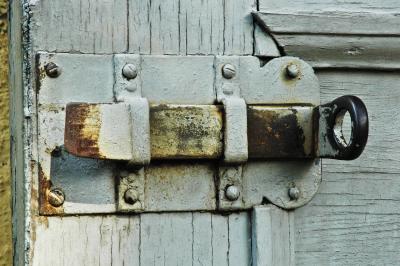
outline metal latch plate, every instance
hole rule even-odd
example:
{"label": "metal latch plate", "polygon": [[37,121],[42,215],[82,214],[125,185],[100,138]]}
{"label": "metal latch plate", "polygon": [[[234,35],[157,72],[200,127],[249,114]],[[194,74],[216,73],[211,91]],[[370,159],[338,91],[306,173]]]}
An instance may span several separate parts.
{"label": "metal latch plate", "polygon": [[[137,77],[140,81],[141,93],[149,102],[152,107],[150,111],[150,123],[157,123],[164,131],[151,131],[151,144],[152,162],[143,168],[141,187],[137,194],[140,204],[126,211],[162,211],[229,210],[219,203],[225,200],[216,178],[220,175],[218,160],[180,160],[202,156],[214,157],[222,152],[220,107],[210,107],[216,102],[216,72],[221,71],[214,56],[139,56],[140,66]],[[134,176],[137,169],[133,169],[118,161],[103,160],[100,149],[86,150],[85,143],[73,144],[91,154],[98,154],[97,159],[77,157],[65,151],[64,144],[68,145],[64,136],[67,103],[74,103],[116,105],[114,87],[116,76],[121,74],[121,69],[115,69],[114,55],[81,55],[40,53],[37,60],[38,80],[38,154],[40,189],[40,213],[46,215],[63,214],[112,213],[123,211],[118,204],[125,195],[117,189],[122,180]],[[258,58],[250,56],[224,56],[222,60],[235,62],[235,76],[243,98],[250,107],[265,104],[276,105],[285,104],[295,106],[303,104],[314,106],[319,105],[319,85],[311,67],[297,58],[286,57],[275,59],[264,65]],[[317,191],[321,176],[319,159],[279,161],[248,160],[240,174],[240,203],[238,208],[247,209],[267,201],[285,208],[296,208],[308,202]],[[175,125],[167,123],[166,116],[185,122],[179,126],[189,128],[200,123],[208,126],[209,138],[184,142],[184,137],[191,138],[185,129],[176,136]],[[187,114],[179,111],[179,105],[191,105],[206,111],[209,115],[189,116],[194,123],[190,125]],[[88,119],[87,107],[82,107],[81,120],[73,118],[79,129],[79,123],[94,126],[88,132],[90,137],[96,136],[91,130],[100,128],[96,121]],[[122,140],[127,136],[119,126],[127,122],[122,113],[108,112],[114,115],[114,131]],[[49,199],[54,188],[62,189],[65,199],[63,205],[55,206]],[[50,61],[61,68],[61,74],[56,78],[45,75],[45,68]],[[299,70],[297,78],[286,78],[286,67],[295,64]],[[116,158],[128,150],[122,143],[113,151]],[[297,198],[290,197],[288,191],[295,186],[300,192]],[[177,154],[175,161],[162,160],[169,153]],[[309,153],[307,138],[305,138],[302,152]],[[258,116],[260,111],[257,106],[248,116]],[[259,156],[261,150],[248,151],[254,157]],[[255,129],[248,132],[249,136],[257,130],[258,124],[249,125]],[[256,138],[251,138],[250,145],[260,145]],[[104,131],[100,131],[98,140],[106,136]],[[269,137],[285,137],[284,134],[273,134]],[[181,143],[194,147],[186,150]],[[203,120],[214,121],[212,127]],[[203,146],[213,147],[206,151]],[[160,108],[167,105],[175,108]],[[268,111],[271,116],[274,110]]]}

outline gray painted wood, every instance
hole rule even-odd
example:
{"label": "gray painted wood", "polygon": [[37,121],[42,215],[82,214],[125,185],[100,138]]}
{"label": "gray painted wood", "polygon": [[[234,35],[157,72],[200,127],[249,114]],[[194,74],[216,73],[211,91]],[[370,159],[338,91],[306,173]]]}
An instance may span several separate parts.
{"label": "gray painted wood", "polygon": [[285,211],[273,205],[267,205],[265,206],[261,206],[255,207],[252,216],[252,261],[254,266],[289,266],[294,265],[294,244],[293,237],[294,233],[293,222],[293,213]]}
{"label": "gray painted wood", "polygon": [[400,75],[396,73],[357,71],[353,72],[336,70],[338,71],[318,71],[321,83],[322,103],[343,94],[352,94],[359,95],[366,104],[369,112],[370,128],[368,143],[364,152],[358,160],[346,162],[329,160],[323,160],[323,180],[318,194],[308,205],[295,211],[295,235],[296,265],[398,265],[400,261],[398,249],[400,242],[398,235],[400,224],[400,214],[399,201],[400,181],[398,177],[400,172],[399,122],[400,116],[398,105],[400,101],[400,92],[397,87],[400,82]]}
{"label": "gray painted wood", "polygon": [[309,1],[302,2],[300,7],[299,3],[270,1],[262,0],[260,4],[260,12],[255,16],[264,29],[272,35],[285,54],[298,56],[307,61],[317,68],[342,68],[385,69],[398,69],[400,58],[398,48],[400,43],[399,18],[397,14],[400,9],[393,1],[364,1],[343,3],[339,6],[336,2],[328,0],[317,3]]}
{"label": "gray painted wood", "polygon": [[251,265],[251,219],[250,215],[246,215],[242,213],[234,213],[229,216],[228,224],[229,238],[229,247],[228,258],[230,266],[236,266]]}
{"label": "gray painted wood", "polygon": [[356,1],[336,0],[321,0],[317,1],[311,0],[296,1],[282,0],[259,0],[259,9],[262,11],[274,10],[287,11],[293,10],[296,11],[310,11],[333,10],[338,10],[351,12],[352,11],[371,11],[375,12],[396,11],[400,10],[397,0],[360,0]]}
{"label": "gray painted wood", "polygon": [[253,20],[250,14],[251,11],[256,8],[256,4],[255,0],[224,0],[224,5],[224,54],[229,55],[234,55],[243,54],[247,55],[252,54],[253,50],[253,33],[254,29]]}
{"label": "gray painted wood", "polygon": [[32,265],[120,265],[140,265],[139,262],[140,218],[138,217],[114,217],[110,216],[98,217],[83,216],[79,217],[54,217],[50,219],[43,219],[36,224],[36,233],[41,236],[35,243],[36,250],[44,252],[46,255],[39,253],[33,256]]}
{"label": "gray painted wood", "polygon": [[26,13],[23,12],[22,6],[19,1],[10,1],[9,10],[9,73],[10,95],[10,132],[11,150],[10,157],[12,181],[11,183],[12,195],[12,219],[13,259],[14,265],[22,265],[27,262],[29,256],[27,251],[30,240],[29,225],[30,217],[27,215],[30,203],[29,199],[30,195],[30,175],[27,171],[25,162],[27,156],[26,151],[29,144],[24,137],[27,133],[23,130],[29,130],[24,120],[26,119],[24,110],[29,109],[26,105],[26,90],[27,78],[24,71],[27,67],[28,62],[22,59],[28,54],[21,49],[27,44],[26,37],[21,32],[27,29],[20,25],[26,21]]}
{"label": "gray painted wood", "polygon": [[229,265],[228,255],[229,253],[229,231],[228,222],[229,216],[213,215],[211,217],[211,221],[212,241],[211,239],[212,247],[212,258],[213,266],[219,265],[224,266]]}
{"label": "gray painted wood", "polygon": [[[151,53],[145,28],[134,44],[132,33],[127,42],[127,25],[123,22],[127,16],[125,1],[91,1],[91,11],[82,1],[82,10],[78,9],[79,1],[29,1],[32,10],[30,23],[19,1],[12,1],[11,20],[11,43],[12,126],[14,217],[15,264],[60,265],[65,261],[70,265],[76,262],[82,265],[99,264],[99,257],[107,264],[111,255],[117,264],[126,258],[127,264],[137,265],[138,252],[135,248],[138,216],[49,217],[37,217],[37,179],[35,127],[36,123],[33,84],[33,68],[29,59],[39,50],[60,51],[83,53],[101,53],[124,52],[128,47],[131,52]],[[370,111],[371,127],[370,140],[364,155],[356,161],[350,162],[324,161],[323,173],[324,179],[320,192],[311,204],[295,211],[296,265],[397,265],[400,261],[398,250],[400,244],[398,236],[400,213],[398,209],[399,172],[398,122],[399,118],[398,105],[400,98],[397,88],[400,79],[397,73],[346,71],[325,71],[320,73],[324,101],[329,101],[335,96],[351,93],[359,94],[365,100]],[[267,3],[283,10],[318,10],[335,9],[377,12],[398,12],[399,6],[397,0],[367,0],[340,2],[334,0],[312,1],[263,1],[259,2],[261,10]],[[233,228],[242,228],[246,232],[250,232],[244,221],[235,227],[231,217],[211,215],[212,228],[213,258],[214,265],[227,265],[228,257],[233,258],[235,253],[227,248],[237,239],[249,240],[247,236],[237,236],[233,239],[227,238],[234,235]],[[251,41],[239,33],[234,35],[247,43],[229,40],[222,53],[251,53]],[[386,45],[376,45],[375,51],[385,63],[397,64],[398,57],[385,52]],[[358,58],[363,65],[374,64],[372,56]],[[130,15],[137,9],[128,1]],[[146,20],[146,12],[136,12],[142,16],[141,24]],[[115,20],[114,29],[109,28],[111,16]],[[389,50],[396,51],[396,42],[392,43]],[[115,242],[125,248],[116,250]],[[221,247],[222,253],[215,252],[217,246]],[[329,63],[329,57],[318,63]],[[294,55],[302,56],[301,52],[293,51]],[[243,250],[234,246],[235,252]],[[186,222],[181,222],[186,231]],[[93,18],[103,18],[99,22]],[[31,51],[31,41],[35,47]],[[224,29],[225,38],[229,35]],[[20,54],[22,46],[26,49]],[[273,10],[266,5],[266,10]],[[235,49],[230,43],[236,44]]]}
{"label": "gray painted wood", "polygon": [[[391,70],[400,69],[400,55],[399,51],[400,37],[382,37],[360,36],[344,36],[304,35],[281,35],[277,38],[279,43],[284,49],[285,53],[290,55],[299,56],[316,68],[346,68],[361,69]],[[331,41],[334,37],[334,42]]]}
{"label": "gray painted wood", "polygon": [[127,20],[127,1],[121,0],[96,0],[92,1],[78,0],[42,0],[38,1],[31,1],[30,6],[34,19],[31,23],[31,28],[33,39],[33,49],[38,50],[65,52],[92,53],[101,53],[124,52],[127,50],[127,31],[128,27]]}
{"label": "gray painted wood", "polygon": [[279,49],[271,35],[268,33],[262,28],[257,24],[255,25],[254,34],[254,54],[255,56],[268,57],[278,57],[281,55]]}

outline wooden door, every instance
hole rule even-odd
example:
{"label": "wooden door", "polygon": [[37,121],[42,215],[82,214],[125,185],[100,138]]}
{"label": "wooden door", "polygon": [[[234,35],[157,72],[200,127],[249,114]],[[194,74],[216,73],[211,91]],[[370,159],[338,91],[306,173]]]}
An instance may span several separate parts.
{"label": "wooden door", "polygon": [[[74,0],[39,0],[35,1],[11,1],[10,26],[12,152],[14,249],[14,265],[293,265],[396,265],[400,263],[398,230],[400,225],[399,192],[399,139],[398,134],[400,114],[397,107],[400,98],[398,70],[400,66],[399,5],[395,0],[334,1],[230,0],[98,0],[94,1]],[[341,95],[350,94],[358,95],[366,103],[370,116],[370,137],[365,152],[355,161],[322,160],[322,181],[317,194],[306,206],[288,211],[267,203],[251,209],[231,212],[205,211],[175,211],[137,214],[116,214],[104,209],[78,214],[41,215],[40,210],[42,154],[48,153],[41,144],[54,139],[42,137],[43,128],[56,128],[52,134],[64,134],[55,125],[64,118],[56,113],[46,121],[40,118],[41,74],[37,72],[39,52],[62,54],[111,56],[115,54],[161,55],[176,56],[256,56],[265,60],[287,55],[299,57],[314,67],[320,82],[321,102],[328,102]],[[82,185],[82,198],[99,184],[113,190],[111,170],[103,165],[91,165],[93,181],[90,186],[80,180],[85,177],[78,164],[71,163],[69,175],[76,177],[71,182]],[[83,90],[70,91],[69,96],[86,97],[100,101],[109,95]],[[81,68],[81,79],[67,81],[75,88],[96,73]],[[103,203],[102,207],[112,205],[114,199],[112,194],[109,199],[93,197]],[[107,74],[99,76],[99,84],[112,84]],[[196,170],[199,175],[209,173],[206,166]],[[64,95],[55,94],[62,104]],[[93,64],[104,64],[100,61],[93,60]]]}

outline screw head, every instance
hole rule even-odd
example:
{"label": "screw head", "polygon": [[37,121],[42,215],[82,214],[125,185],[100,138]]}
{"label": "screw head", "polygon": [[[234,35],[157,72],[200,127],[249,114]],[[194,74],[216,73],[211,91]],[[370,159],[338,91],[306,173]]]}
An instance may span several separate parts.
{"label": "screw head", "polygon": [[131,204],[132,205],[139,201],[139,197],[138,192],[134,189],[129,189],[125,191],[124,195],[124,199],[127,204]]}
{"label": "screw head", "polygon": [[286,71],[287,77],[291,78],[289,79],[293,79],[297,77],[298,77],[300,71],[299,70],[298,66],[295,64],[291,64],[286,67]]}
{"label": "screw head", "polygon": [[135,79],[137,76],[137,67],[133,64],[128,63],[123,67],[122,72],[123,76],[128,79]]}
{"label": "screw head", "polygon": [[237,200],[239,198],[240,194],[239,188],[237,186],[233,185],[229,185],[226,189],[225,191],[225,195],[228,200],[233,201]]}
{"label": "screw head", "polygon": [[297,200],[299,198],[300,194],[300,190],[296,187],[293,187],[289,189],[288,194],[290,198],[290,199],[295,200]]}
{"label": "screw head", "polygon": [[233,65],[228,63],[228,64],[223,65],[222,70],[222,74],[224,78],[229,79],[233,78],[236,74],[236,70],[234,66]]}
{"label": "screw head", "polygon": [[50,62],[46,64],[44,68],[45,68],[46,75],[52,78],[54,78],[58,77],[61,73],[61,69],[58,65],[53,62]]}
{"label": "screw head", "polygon": [[63,191],[59,188],[54,188],[50,190],[48,194],[48,201],[51,205],[55,207],[59,207],[63,204],[65,200],[65,196]]}

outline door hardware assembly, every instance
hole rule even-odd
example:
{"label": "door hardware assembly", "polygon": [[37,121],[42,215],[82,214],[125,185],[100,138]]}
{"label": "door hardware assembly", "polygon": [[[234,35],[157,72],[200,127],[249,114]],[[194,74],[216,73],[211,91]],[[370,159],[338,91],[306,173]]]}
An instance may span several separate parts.
{"label": "door hardware assembly", "polygon": [[[39,53],[38,58],[38,91],[40,155],[41,214],[59,214],[208,210],[230,210],[247,209],[267,201],[289,210],[299,207],[311,200],[318,188],[321,178],[320,158],[351,160],[357,158],[362,152],[368,139],[368,116],[366,107],[358,97],[349,95],[340,97],[327,104],[320,105],[318,80],[313,70],[306,62],[294,57],[280,57],[263,64],[254,56],[153,56],[123,54],[119,55],[76,55]],[[59,207],[48,203],[50,190],[56,187],[62,187],[65,198]],[[85,196],[75,195],[77,185],[93,184],[97,177],[99,182],[91,188],[95,192]],[[52,77],[43,75],[49,62],[63,70],[61,75]],[[350,136],[345,136],[342,129],[346,113],[350,118]],[[85,66],[94,76],[85,75],[78,71],[80,66]],[[61,132],[51,139],[49,129]],[[51,154],[54,149],[62,150],[57,158]],[[76,166],[76,172],[66,171],[72,164]],[[78,90],[87,90],[88,93],[73,94]],[[79,79],[85,79],[83,83],[70,82]],[[61,93],[65,94],[61,102],[57,95]],[[74,176],[82,173],[80,179]]]}

